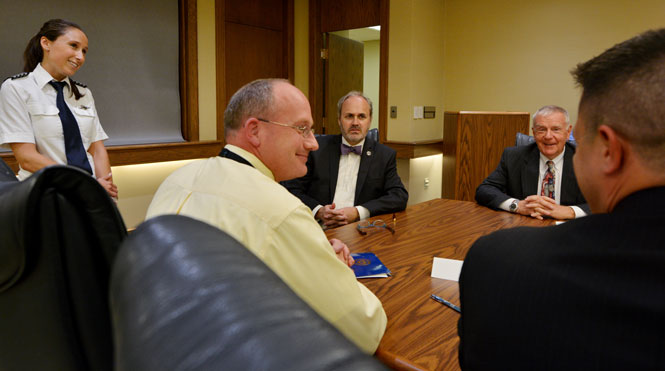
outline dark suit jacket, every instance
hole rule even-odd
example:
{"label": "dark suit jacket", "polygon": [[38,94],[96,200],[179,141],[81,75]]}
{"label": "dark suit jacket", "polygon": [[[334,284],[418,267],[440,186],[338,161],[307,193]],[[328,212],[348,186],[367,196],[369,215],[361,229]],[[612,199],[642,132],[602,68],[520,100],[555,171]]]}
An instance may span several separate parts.
{"label": "dark suit jacket", "polygon": [[[365,138],[356,186],[354,206],[362,206],[368,209],[371,216],[404,210],[408,200],[408,194],[397,173],[396,166],[396,152],[390,148],[370,138]],[[306,205],[312,209],[319,205],[327,205],[333,202],[337,181],[342,139],[341,135],[323,135],[316,138],[320,149],[310,153],[307,163],[308,171],[304,177],[282,183],[290,192],[302,200]]]}
{"label": "dark suit jacket", "polygon": [[459,357],[462,369],[587,370],[642,370],[665,369],[665,210],[665,186],[640,191],[626,197],[608,214],[595,214],[550,227],[524,227],[499,231],[477,240],[467,254],[459,280],[462,314],[459,323],[460,346]]}
{"label": "dark suit jacket", "polygon": [[[509,198],[523,199],[530,195],[535,195],[538,187],[540,153],[536,144],[534,143],[527,146],[509,147],[504,150],[499,165],[477,188],[475,197],[478,204],[498,210],[500,204]],[[579,207],[588,214],[590,210],[578,186],[573,168],[573,156],[575,152],[575,147],[567,143],[564,155],[562,175],[561,194],[561,205],[569,206],[574,205]]]}

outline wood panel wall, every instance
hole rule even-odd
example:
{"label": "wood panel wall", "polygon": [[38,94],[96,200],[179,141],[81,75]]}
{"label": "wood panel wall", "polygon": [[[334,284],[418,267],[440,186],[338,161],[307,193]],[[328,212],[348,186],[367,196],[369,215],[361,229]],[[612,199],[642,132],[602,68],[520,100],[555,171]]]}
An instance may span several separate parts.
{"label": "wood panel wall", "polygon": [[260,78],[284,78],[293,81],[294,71],[293,18],[293,0],[216,0],[216,21],[217,119],[217,139],[224,141],[223,115],[227,104],[233,94],[245,84]]}
{"label": "wood panel wall", "polygon": [[379,120],[379,135],[381,143],[386,140],[387,122],[387,117],[385,113],[387,105],[388,72],[389,10],[389,0],[309,0],[309,36],[310,42],[309,49],[309,99],[315,124],[315,130],[320,133],[323,128],[325,79],[321,54],[323,47],[323,40],[322,33],[380,25],[381,29],[380,34],[380,64],[379,102],[380,111],[375,105],[375,112],[373,120]]}
{"label": "wood panel wall", "polygon": [[442,198],[469,201],[475,201],[475,189],[498,165],[504,148],[515,145],[515,140],[517,132],[528,134],[530,117],[528,112],[479,112],[461,111],[459,112],[445,112],[444,117],[442,193]]}
{"label": "wood panel wall", "polygon": [[364,44],[360,42],[336,35],[332,33],[328,35],[328,57],[325,77],[326,81],[324,128],[323,134],[341,134],[338,122],[337,102],[340,98],[352,90],[363,91],[364,57]]}
{"label": "wood panel wall", "polygon": [[361,28],[381,24],[380,10],[381,4],[381,0],[320,0],[320,16],[321,28],[319,32],[330,32],[351,29]]}

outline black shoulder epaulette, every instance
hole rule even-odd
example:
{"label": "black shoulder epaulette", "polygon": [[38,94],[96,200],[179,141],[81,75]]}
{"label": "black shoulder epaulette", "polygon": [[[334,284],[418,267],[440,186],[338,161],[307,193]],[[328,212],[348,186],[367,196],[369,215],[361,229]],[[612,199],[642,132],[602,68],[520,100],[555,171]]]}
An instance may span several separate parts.
{"label": "black shoulder epaulette", "polygon": [[28,76],[29,73],[27,72],[23,72],[9,77],[4,80],[10,79],[14,80],[20,78],[22,78]]}
{"label": "black shoulder epaulette", "polygon": [[87,88],[87,85],[80,82],[74,80],[70,78],[70,81],[75,84],[84,88]]}

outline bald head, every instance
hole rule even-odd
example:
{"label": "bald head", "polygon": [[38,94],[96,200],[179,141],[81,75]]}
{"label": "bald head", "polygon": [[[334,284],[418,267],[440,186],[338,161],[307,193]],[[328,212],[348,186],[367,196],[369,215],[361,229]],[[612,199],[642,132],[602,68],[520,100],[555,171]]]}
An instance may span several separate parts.
{"label": "bald head", "polygon": [[272,172],[275,180],[282,181],[304,176],[307,171],[306,162],[310,151],[318,149],[318,144],[311,130],[313,123],[309,102],[302,92],[286,80],[278,79],[255,80],[246,85],[233,95],[225,112],[225,124],[227,143],[237,146],[253,154]]}
{"label": "bald head", "polygon": [[269,116],[272,111],[274,105],[273,92],[273,88],[276,83],[284,83],[289,84],[288,80],[278,79],[261,79],[250,82],[238,90],[231,98],[224,112],[224,123],[226,135],[232,134],[236,131],[241,128],[244,121],[249,117],[258,117]]}

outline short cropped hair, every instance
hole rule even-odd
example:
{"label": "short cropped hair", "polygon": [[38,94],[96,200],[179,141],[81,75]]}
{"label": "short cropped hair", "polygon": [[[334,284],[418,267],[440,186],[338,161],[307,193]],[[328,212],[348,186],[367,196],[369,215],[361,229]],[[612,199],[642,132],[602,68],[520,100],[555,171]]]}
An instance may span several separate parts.
{"label": "short cropped hair", "polygon": [[349,98],[352,97],[357,96],[361,97],[366,100],[369,106],[369,113],[370,117],[372,117],[373,111],[373,105],[371,99],[363,94],[362,92],[356,91],[351,91],[338,100],[337,107],[338,118],[341,118],[341,111],[343,103]]}
{"label": "short cropped hair", "polygon": [[226,132],[233,131],[240,129],[244,121],[249,117],[268,117],[275,111],[273,92],[273,87],[276,83],[281,82],[290,83],[286,80],[282,79],[260,79],[251,82],[245,85],[236,92],[231,98],[224,112],[224,126]]}
{"label": "short cropped hair", "polygon": [[599,125],[603,124],[609,126],[630,143],[632,147],[648,166],[661,170],[665,169],[665,29],[648,31],[614,46],[597,56],[586,62],[578,64],[572,73],[578,85],[583,88],[580,104],[580,115],[584,114],[585,135],[595,135]]}
{"label": "short cropped hair", "polygon": [[538,109],[532,116],[532,124],[534,125],[536,124],[535,119],[539,116],[547,116],[556,113],[560,113],[564,114],[566,126],[570,126],[570,120],[568,112],[563,108],[559,106],[553,105],[547,105]]}

